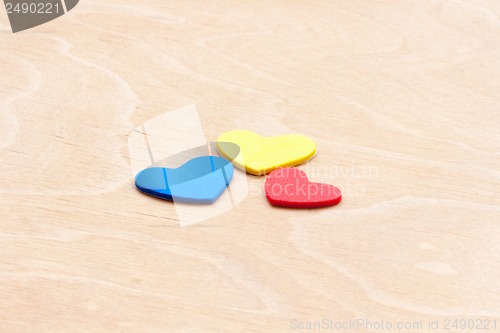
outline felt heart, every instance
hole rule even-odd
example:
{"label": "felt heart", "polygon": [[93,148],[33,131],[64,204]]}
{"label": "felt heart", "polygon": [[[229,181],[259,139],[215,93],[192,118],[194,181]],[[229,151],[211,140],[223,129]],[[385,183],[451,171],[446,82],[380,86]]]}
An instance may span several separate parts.
{"label": "felt heart", "polygon": [[36,26],[46,23],[65,14],[65,11],[68,12],[78,4],[79,0],[42,0],[44,1],[26,0],[22,1],[16,0],[4,0],[5,7],[7,11],[12,30],[14,33],[35,27]]}
{"label": "felt heart", "polygon": [[135,179],[135,183],[138,190],[146,194],[170,201],[198,204],[210,204],[215,202],[219,198],[231,181],[234,173],[234,168],[230,162],[220,157],[210,156],[202,156],[190,160],[181,166],[175,169],[160,167],[153,167],[145,169],[138,173]]}
{"label": "felt heart", "polygon": [[[315,156],[316,152],[316,145],[314,141],[304,136],[291,134],[273,137],[265,138],[254,132],[246,130],[235,130],[224,133],[217,138],[217,147],[220,155],[233,161],[234,166],[251,174],[257,175],[261,175],[269,173],[276,169],[298,165],[306,162]],[[220,145],[219,142],[228,142],[237,144],[241,150],[236,157],[232,152],[227,150],[224,145]]]}
{"label": "felt heart", "polygon": [[332,206],[337,204],[342,200],[342,195],[339,189],[332,185],[310,182],[305,172],[296,168],[284,168],[273,171],[267,178],[265,184],[265,191],[267,199],[272,205],[276,206],[294,208],[316,208]]}

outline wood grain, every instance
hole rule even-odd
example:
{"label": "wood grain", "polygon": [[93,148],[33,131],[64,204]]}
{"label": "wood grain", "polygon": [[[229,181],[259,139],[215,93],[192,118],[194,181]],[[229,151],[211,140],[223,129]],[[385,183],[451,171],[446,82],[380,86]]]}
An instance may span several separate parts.
{"label": "wood grain", "polygon": [[[446,319],[496,318],[500,330],[500,115],[500,2],[492,0],[381,1],[237,1],[83,0],[70,14],[23,33],[11,34],[5,10],[0,11],[0,332],[293,332],[293,323],[324,320],[345,321],[360,319],[390,322],[424,322],[440,319],[440,332]],[[129,137],[144,123],[168,112],[196,104],[206,141],[212,141],[222,132],[242,127],[266,135],[297,133],[310,136],[318,143],[318,156],[302,167],[313,180],[333,183],[344,191],[344,202],[333,209],[298,211],[269,207],[262,193],[264,178],[243,176],[248,187],[245,199],[229,210],[195,225],[181,228],[174,205],[140,194],[134,187]],[[352,331],[371,331],[365,326]]]}

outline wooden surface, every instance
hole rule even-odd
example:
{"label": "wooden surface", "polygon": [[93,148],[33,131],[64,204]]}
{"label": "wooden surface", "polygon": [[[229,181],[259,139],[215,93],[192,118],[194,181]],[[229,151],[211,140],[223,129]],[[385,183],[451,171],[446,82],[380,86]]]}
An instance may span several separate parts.
{"label": "wooden surface", "polygon": [[[446,319],[494,318],[500,331],[500,137],[500,2],[493,0],[461,1],[242,1],[84,0],[67,15],[24,33],[12,34],[5,11],[0,11],[0,332],[295,332],[293,323],[324,320],[345,321],[360,319],[390,322],[425,322],[439,319],[441,332]],[[267,135],[294,133],[310,136],[318,143],[318,156],[303,168],[315,180],[334,184],[343,190],[344,202],[332,209],[300,211],[271,208],[262,193],[265,177],[244,177],[249,190],[242,202],[229,210],[193,226],[181,227],[173,205],[141,194],[134,187],[129,137],[144,123],[167,112],[195,104],[207,142],[225,131],[243,127]],[[352,331],[367,331],[365,326]]]}

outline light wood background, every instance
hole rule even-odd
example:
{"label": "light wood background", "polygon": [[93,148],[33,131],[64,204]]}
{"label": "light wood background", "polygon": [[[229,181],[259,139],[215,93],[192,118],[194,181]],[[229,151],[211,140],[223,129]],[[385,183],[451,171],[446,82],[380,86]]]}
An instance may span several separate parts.
{"label": "light wood background", "polygon": [[[495,318],[500,331],[500,4],[497,0],[397,1],[301,1],[287,0],[245,1],[83,0],[72,12],[45,25],[12,35],[4,9],[0,11],[0,332],[293,332],[293,323],[324,320],[347,321],[359,318],[389,322],[426,322],[445,319]],[[134,188],[128,139],[135,128],[163,113],[196,104],[207,142],[225,131],[243,127],[267,135],[295,133],[311,136],[318,144],[318,156],[303,168],[315,180],[335,184],[344,191],[344,201],[336,208],[308,211],[279,209],[269,206],[262,193],[265,177],[247,177],[248,193],[244,201],[230,210],[198,224],[181,228],[174,205],[141,194]]]}

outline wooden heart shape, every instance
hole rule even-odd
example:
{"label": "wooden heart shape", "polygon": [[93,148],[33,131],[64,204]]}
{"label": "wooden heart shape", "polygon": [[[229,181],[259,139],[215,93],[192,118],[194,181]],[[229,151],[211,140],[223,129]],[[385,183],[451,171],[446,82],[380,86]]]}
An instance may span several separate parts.
{"label": "wooden heart shape", "polygon": [[265,190],[266,196],[271,205],[276,206],[292,208],[316,208],[332,206],[338,204],[342,199],[341,191],[336,187],[332,185],[319,183],[310,182],[305,172],[296,168],[284,168],[273,171],[267,178],[265,184]]}
{"label": "wooden heart shape", "polygon": [[[316,143],[308,137],[292,134],[265,138],[254,132],[246,130],[235,130],[224,133],[217,138],[217,146],[219,154],[228,159],[232,160],[234,166],[251,174],[256,175],[263,175],[280,168],[295,166],[307,162],[316,155]],[[233,143],[239,146],[240,150],[236,157],[232,152],[227,150],[224,145],[218,143],[225,142]]]}
{"label": "wooden heart shape", "polygon": [[135,184],[138,190],[146,194],[170,201],[197,204],[213,204],[222,194],[231,181],[234,173],[234,168],[230,162],[220,157],[210,156],[202,156],[190,160],[178,168],[153,167],[145,169],[138,173],[135,179]]}

